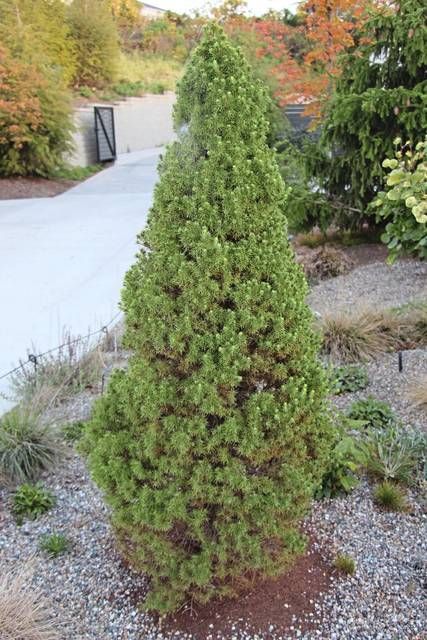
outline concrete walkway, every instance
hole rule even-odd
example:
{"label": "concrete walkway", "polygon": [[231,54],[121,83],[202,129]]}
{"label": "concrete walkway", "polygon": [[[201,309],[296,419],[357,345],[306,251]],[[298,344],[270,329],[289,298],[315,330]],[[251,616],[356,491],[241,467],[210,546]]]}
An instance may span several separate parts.
{"label": "concrete walkway", "polygon": [[[161,149],[156,148],[119,156],[115,165],[56,198],[0,201],[0,377],[27,355],[27,350],[41,352],[59,345],[66,329],[76,336],[98,329],[111,320],[118,310],[118,303],[124,275],[133,260],[137,248],[136,235],[145,225],[157,176],[156,166]],[[0,394],[8,394],[8,379],[0,379]],[[12,405],[0,397],[0,414]]]}

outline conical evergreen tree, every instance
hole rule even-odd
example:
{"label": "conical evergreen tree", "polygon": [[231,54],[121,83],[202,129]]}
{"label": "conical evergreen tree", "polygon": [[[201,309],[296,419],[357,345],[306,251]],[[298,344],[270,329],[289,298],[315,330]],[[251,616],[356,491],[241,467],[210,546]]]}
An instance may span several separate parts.
{"label": "conical evergreen tree", "polygon": [[305,543],[295,528],[323,472],[329,453],[331,430],[324,404],[326,389],[323,371],[317,360],[318,341],[312,330],[312,316],[305,302],[306,283],[288,244],[283,208],[286,192],[272,152],[267,145],[267,99],[260,82],[253,80],[241,53],[230,44],[219,27],[209,24],[181,82],[175,116],[179,140],[169,147],[162,164],[147,228],[140,236],[141,252],[126,278],[123,300],[127,326],[127,343],[134,353],[127,371],[116,373],[89,426],[87,441],[92,472],[112,507],[114,526],[132,564],[150,574],[152,588],[146,605],[162,612],[177,608],[188,596],[201,601],[232,592],[243,577],[280,573]]}
{"label": "conical evergreen tree", "polygon": [[360,215],[348,211],[340,221],[343,226],[356,226],[366,219],[366,207],[381,188],[384,175],[382,164],[383,159],[394,155],[393,141],[396,137],[415,143],[423,137],[427,123],[427,30],[425,26],[427,18],[427,5],[421,0],[399,0],[399,2],[379,5],[358,35],[359,43],[341,60],[342,74],[333,97],[328,107],[320,143],[323,148],[336,151],[330,161],[319,162],[317,158],[311,165],[325,191],[343,203],[361,209]]}

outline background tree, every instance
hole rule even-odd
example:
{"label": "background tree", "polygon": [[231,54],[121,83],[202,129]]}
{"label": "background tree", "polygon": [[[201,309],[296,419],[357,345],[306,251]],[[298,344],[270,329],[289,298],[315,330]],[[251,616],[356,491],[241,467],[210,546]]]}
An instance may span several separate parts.
{"label": "background tree", "polygon": [[121,49],[135,49],[140,43],[141,30],[143,22],[140,13],[140,5],[137,0],[110,0],[112,13],[118,29],[120,37]]}
{"label": "background tree", "polygon": [[423,26],[427,18],[427,7],[418,0],[401,0],[398,5],[386,6],[374,13],[360,33],[363,42],[348,53],[341,62],[342,74],[338,82],[336,91],[328,107],[321,143],[324,149],[335,151],[331,159],[324,157],[323,162],[314,162],[313,171],[328,194],[354,209],[344,209],[341,221],[345,226],[358,226],[366,219],[366,208],[380,188],[383,176],[382,160],[393,155],[393,140],[398,136],[404,141],[418,142],[420,133],[426,131],[427,117],[427,83],[425,73],[427,66],[427,31]]}
{"label": "background tree", "polygon": [[123,548],[133,565],[151,575],[151,589],[146,606],[163,612],[177,608],[188,597],[200,602],[229,594],[247,579],[280,573],[304,546],[297,526],[323,473],[329,453],[331,430],[324,403],[326,388],[323,369],[317,358],[318,340],[312,329],[312,315],[305,301],[307,286],[288,243],[283,210],[286,192],[272,152],[267,145],[267,97],[261,83],[253,79],[242,54],[229,43],[219,26],[211,25],[194,53],[179,88],[175,119],[179,140],[170,146],[163,160],[148,225],[140,237],[141,252],[126,278],[122,301],[126,316],[126,344],[134,353],[127,370],[114,374],[106,395],[98,404],[85,441],[93,476],[104,491],[113,511],[113,522]]}
{"label": "background tree", "polygon": [[113,82],[116,76],[119,51],[119,38],[116,24],[112,15],[109,0],[73,0],[68,11],[68,19],[76,53],[76,81],[78,85],[101,86]]}
{"label": "background tree", "polygon": [[304,72],[297,89],[309,102],[306,112],[319,119],[322,108],[330,97],[337,79],[341,73],[341,67],[338,60],[341,55],[355,46],[357,42],[356,35],[368,18],[368,10],[374,6],[374,0],[306,0],[299,8],[300,14],[304,16],[304,27],[306,36],[310,46],[304,57]]}
{"label": "background tree", "polygon": [[75,54],[66,19],[66,6],[62,0],[0,0],[0,41],[8,48],[12,55],[26,63],[36,64],[43,74],[43,68],[47,67],[56,74],[57,81],[67,85],[71,83],[75,73],[76,65]]}
{"label": "background tree", "polygon": [[71,149],[71,111],[68,97],[53,74],[42,74],[36,66],[13,57],[10,51],[0,45],[0,175],[35,175],[48,176],[63,163],[63,154]]}

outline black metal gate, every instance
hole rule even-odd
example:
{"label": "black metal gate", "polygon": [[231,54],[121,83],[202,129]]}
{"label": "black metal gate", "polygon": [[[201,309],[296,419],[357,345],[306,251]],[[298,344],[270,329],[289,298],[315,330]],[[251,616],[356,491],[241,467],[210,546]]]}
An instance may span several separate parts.
{"label": "black metal gate", "polygon": [[95,125],[95,129],[96,137],[98,162],[113,161],[116,157],[116,145],[114,119],[114,112],[113,107],[103,107],[94,107]]}

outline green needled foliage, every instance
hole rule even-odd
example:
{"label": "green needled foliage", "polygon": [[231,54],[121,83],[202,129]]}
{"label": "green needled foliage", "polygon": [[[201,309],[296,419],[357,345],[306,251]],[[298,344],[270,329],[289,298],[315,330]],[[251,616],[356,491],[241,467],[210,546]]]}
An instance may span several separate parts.
{"label": "green needled foliage", "polygon": [[145,606],[162,612],[174,610],[188,598],[199,601],[231,594],[249,578],[278,574],[305,545],[296,527],[324,473],[330,451],[332,431],[325,405],[327,389],[324,372],[317,359],[319,341],[312,330],[312,315],[305,301],[308,286],[288,244],[283,208],[286,192],[272,152],[266,144],[268,102],[262,85],[253,79],[241,53],[230,44],[220,27],[210,25],[193,55],[179,87],[175,118],[178,141],[170,146],[162,162],[147,229],[140,236],[141,252],[127,275],[122,299],[127,323],[126,343],[135,352],[127,371],[114,374],[106,395],[99,401],[84,442],[94,478],[106,494],[121,544],[132,564],[151,576],[151,591]]}
{"label": "green needled foliage", "polygon": [[427,83],[425,74],[427,62],[427,31],[424,27],[427,19],[427,5],[419,0],[401,0],[391,6],[385,3],[381,10],[378,7],[360,35],[360,42],[342,61],[343,72],[327,111],[321,143],[326,150],[334,149],[335,153],[331,160],[313,161],[313,169],[327,193],[338,198],[343,203],[360,209],[360,213],[344,209],[339,224],[349,227],[357,226],[363,221],[367,206],[382,186],[384,171],[382,164],[384,158],[394,156],[393,141],[398,135],[402,140],[418,141],[427,127]]}

